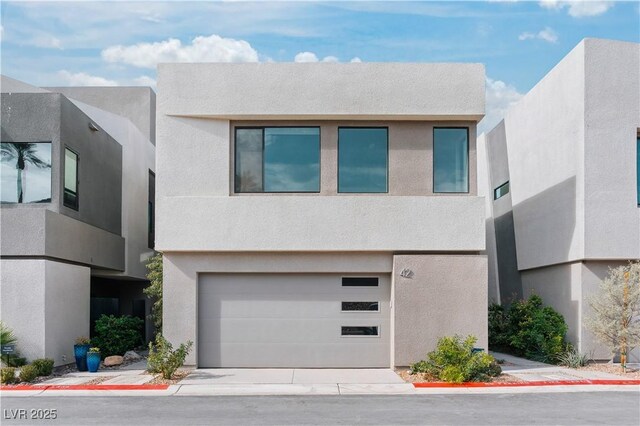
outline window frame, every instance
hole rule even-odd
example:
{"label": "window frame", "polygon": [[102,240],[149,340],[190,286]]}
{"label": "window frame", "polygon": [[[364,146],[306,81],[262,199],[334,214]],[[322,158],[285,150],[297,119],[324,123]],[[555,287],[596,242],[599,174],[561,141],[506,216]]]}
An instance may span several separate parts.
{"label": "window frame", "polygon": [[[321,192],[322,184],[322,130],[320,125],[313,125],[291,126],[284,125],[270,126],[242,126],[234,126],[233,137],[233,194],[317,194]],[[265,128],[282,129],[282,128],[295,129],[318,129],[318,189],[313,191],[264,191],[264,185],[265,169],[264,165],[265,141]],[[262,148],[261,152],[262,160],[262,191],[239,191],[236,189],[237,147],[237,131],[240,130],[262,130]]]}
{"label": "window frame", "polygon": [[[336,183],[336,193],[339,194],[389,194],[389,156],[390,152],[389,135],[389,126],[337,126],[337,150],[336,155],[337,159],[336,170],[337,174]],[[386,130],[386,190],[383,192],[376,191],[372,192],[368,191],[364,192],[360,191],[340,192],[340,129],[360,129],[364,130],[373,129],[382,129]]]}
{"label": "window frame", "polygon": [[[508,180],[494,189],[494,201],[495,201],[502,198],[508,194],[510,193],[510,181]],[[504,187],[507,186],[507,191],[501,195],[499,196],[497,196],[497,191]]]}
{"label": "window frame", "polygon": [[[375,325],[340,325],[340,338],[381,338],[381,327],[380,323]],[[361,335],[343,334],[343,328],[348,328],[346,327],[350,327],[357,328],[355,327],[372,328],[376,328],[376,335]]]}
{"label": "window frame", "polygon": [[[432,130],[432,194],[470,194],[471,190],[470,173],[470,130],[469,126],[434,126]],[[435,177],[436,169],[435,164],[436,154],[436,139],[435,134],[437,129],[444,130],[454,130],[465,129],[467,138],[467,147],[466,151],[467,161],[467,191],[436,191],[436,182]]]}
{"label": "window frame", "polygon": [[[80,157],[78,153],[67,145],[64,145],[64,150],[63,157],[64,159],[62,171],[63,182],[62,189],[62,197],[63,205],[66,207],[79,212],[80,179],[79,178],[80,164]],[[65,201],[66,181],[66,164],[67,166],[66,151],[68,150],[76,156],[76,181],[75,202],[75,206],[69,204]]]}
{"label": "window frame", "polygon": [[[367,313],[380,313],[381,311],[381,302],[379,301],[341,301],[341,313],[354,313],[358,314]],[[344,304],[346,303],[367,303],[371,304],[376,303],[377,305],[377,309],[375,310],[345,310],[344,308]]]}
{"label": "window frame", "polygon": [[[147,219],[148,221],[147,225],[148,248],[155,249],[155,224],[156,226],[155,209],[156,205],[155,200],[155,176],[156,178],[155,172],[148,168],[148,210],[148,215]],[[151,179],[153,176],[153,192],[151,189]],[[154,196],[153,201],[151,198],[152,191]]]}
{"label": "window frame", "polygon": [[18,143],[41,144],[50,144],[50,150],[51,160],[49,178],[49,201],[45,202],[34,202],[24,203],[12,202],[4,201],[0,200],[0,204],[1,204],[3,208],[6,207],[12,208],[12,206],[35,205],[49,205],[54,203],[53,191],[55,184],[55,177],[53,172],[55,163],[54,158],[54,145],[52,140],[25,141],[21,140],[16,141],[4,140],[0,140],[0,144],[13,144]]}

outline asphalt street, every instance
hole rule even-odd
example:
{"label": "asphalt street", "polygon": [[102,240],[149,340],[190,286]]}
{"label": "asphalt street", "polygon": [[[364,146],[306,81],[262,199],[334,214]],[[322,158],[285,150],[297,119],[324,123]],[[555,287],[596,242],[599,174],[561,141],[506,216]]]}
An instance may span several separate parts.
{"label": "asphalt street", "polygon": [[[640,426],[640,394],[636,392],[576,392],[572,393],[381,396],[274,396],[252,397],[231,396],[203,397],[76,397],[3,397],[1,401],[2,409],[1,425],[51,424],[64,425],[315,425],[358,425],[403,425],[426,424],[477,425],[532,425],[545,424],[578,425],[604,424]],[[33,418],[52,414],[55,409],[55,419],[46,420]],[[10,419],[24,414],[26,418]]]}

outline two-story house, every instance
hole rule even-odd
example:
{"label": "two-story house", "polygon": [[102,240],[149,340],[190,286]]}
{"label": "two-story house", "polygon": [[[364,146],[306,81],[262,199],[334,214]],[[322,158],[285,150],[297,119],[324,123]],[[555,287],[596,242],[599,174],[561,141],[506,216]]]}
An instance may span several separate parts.
{"label": "two-story house", "polygon": [[78,336],[90,336],[93,321],[102,314],[135,315],[147,321],[146,338],[151,338],[150,302],[141,291],[147,284],[145,262],[154,251],[155,93],[149,88],[37,88],[3,76],[1,100],[1,217],[0,278],[1,320],[17,335],[19,351],[29,359],[49,356],[57,365],[73,362],[73,343]]}
{"label": "two-story house", "polygon": [[484,68],[481,64],[284,64],[262,63],[258,64],[160,64],[158,71],[157,158],[157,250],[164,252],[164,334],[173,344],[193,340],[195,349],[186,362],[201,367],[385,367],[408,364],[424,358],[441,336],[457,334],[478,336],[478,346],[487,348],[487,264],[485,255],[484,200],[476,194],[476,123],[485,115]]}
{"label": "two-story house", "polygon": [[584,39],[510,110],[495,128],[479,138],[479,164],[485,185],[479,191],[488,195],[487,253],[489,258],[490,294],[494,301],[508,304],[516,298],[536,293],[564,316],[569,327],[568,338],[578,349],[597,358],[607,358],[610,354],[583,325],[584,319],[590,312],[588,298],[598,290],[598,283],[608,274],[608,268],[618,266],[640,257],[640,44],[598,39]]}

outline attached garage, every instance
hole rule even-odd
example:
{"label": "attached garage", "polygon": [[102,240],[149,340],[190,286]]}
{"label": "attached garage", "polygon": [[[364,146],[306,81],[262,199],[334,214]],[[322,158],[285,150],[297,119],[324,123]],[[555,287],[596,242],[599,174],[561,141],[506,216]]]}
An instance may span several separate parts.
{"label": "attached garage", "polygon": [[386,275],[356,276],[332,274],[200,274],[198,280],[198,367],[247,367],[264,368],[268,367],[329,368],[369,368],[390,366],[390,277]]}

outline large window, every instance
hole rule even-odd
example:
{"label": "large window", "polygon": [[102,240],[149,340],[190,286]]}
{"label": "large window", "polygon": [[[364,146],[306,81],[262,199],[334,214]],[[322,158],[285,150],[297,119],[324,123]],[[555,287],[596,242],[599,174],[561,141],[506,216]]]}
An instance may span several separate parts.
{"label": "large window", "polygon": [[388,193],[388,128],[339,128],[338,135],[338,192],[345,193]]}
{"label": "large window", "polygon": [[153,249],[155,245],[155,174],[149,169],[148,184],[148,247]]}
{"label": "large window", "polygon": [[263,128],[236,128],[235,135],[235,191],[253,193],[258,192],[320,192],[320,129],[316,127],[265,127]]}
{"label": "large window", "polygon": [[30,143],[22,142],[0,142],[1,160],[0,164],[1,198],[2,203],[51,203],[51,142]]}
{"label": "large window", "polygon": [[469,192],[468,174],[468,128],[435,128],[433,136],[433,153],[434,193],[465,193]]}
{"label": "large window", "polygon": [[79,205],[78,192],[78,155],[70,149],[65,148],[64,177],[64,205],[70,208],[77,210]]}

